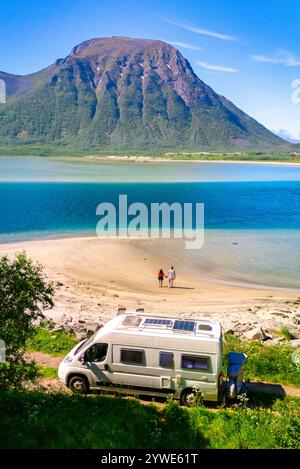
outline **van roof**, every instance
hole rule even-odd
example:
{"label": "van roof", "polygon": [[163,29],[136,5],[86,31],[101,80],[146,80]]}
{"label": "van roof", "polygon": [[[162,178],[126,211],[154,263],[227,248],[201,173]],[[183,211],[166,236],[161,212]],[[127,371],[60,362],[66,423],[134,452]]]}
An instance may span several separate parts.
{"label": "van roof", "polygon": [[219,322],[205,319],[201,319],[161,316],[156,316],[134,312],[127,312],[117,316],[108,322],[103,328],[99,330],[99,336],[103,334],[105,329],[105,333],[111,332],[128,333],[135,335],[141,335],[141,334],[164,337],[200,339],[207,340],[219,340],[222,336],[221,326]]}

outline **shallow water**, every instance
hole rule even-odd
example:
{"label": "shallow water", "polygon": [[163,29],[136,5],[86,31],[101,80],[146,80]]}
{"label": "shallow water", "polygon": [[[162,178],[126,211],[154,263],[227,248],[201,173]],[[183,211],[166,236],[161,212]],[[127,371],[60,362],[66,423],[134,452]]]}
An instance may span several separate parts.
{"label": "shallow water", "polygon": [[67,161],[60,161],[44,157],[0,157],[0,181],[37,181],[52,182],[56,181],[67,182],[140,182],[144,181],[153,182],[200,182],[231,181],[300,181],[300,166],[291,166],[276,164],[268,164],[205,162],[134,162],[107,161],[103,162],[82,161],[82,159]]}
{"label": "shallow water", "polygon": [[183,262],[197,272],[205,272],[207,276],[228,281],[284,287],[299,288],[300,274],[300,166],[206,163],[87,163],[61,162],[38,158],[0,158],[0,243],[31,239],[78,235],[95,235],[96,224],[99,219],[96,215],[96,206],[102,202],[113,202],[117,207],[119,194],[128,194],[128,203],[143,202],[149,207],[151,202],[200,202],[205,204],[205,244],[201,250],[186,251],[179,243],[174,253],[174,243],[164,244],[166,250],[179,262]]}

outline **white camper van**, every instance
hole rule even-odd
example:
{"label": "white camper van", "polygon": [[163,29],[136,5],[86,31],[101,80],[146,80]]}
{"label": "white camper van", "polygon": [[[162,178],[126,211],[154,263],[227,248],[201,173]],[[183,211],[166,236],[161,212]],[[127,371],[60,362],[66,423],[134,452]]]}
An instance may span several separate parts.
{"label": "white camper van", "polygon": [[91,337],[74,347],[61,363],[58,372],[59,377],[69,388],[87,391],[91,389],[98,389],[152,396],[165,396],[170,394],[179,399],[186,405],[191,405],[195,398],[195,387],[202,393],[204,401],[219,401],[222,393],[222,331],[219,323],[202,319],[189,319],[152,316],[138,312],[125,312],[112,319]]}

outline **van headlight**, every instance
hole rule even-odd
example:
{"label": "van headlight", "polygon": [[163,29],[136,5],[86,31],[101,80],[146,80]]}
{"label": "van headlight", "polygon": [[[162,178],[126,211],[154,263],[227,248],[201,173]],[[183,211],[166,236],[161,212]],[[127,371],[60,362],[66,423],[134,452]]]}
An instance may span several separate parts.
{"label": "van headlight", "polygon": [[66,363],[68,363],[72,362],[73,358],[69,356],[66,356],[63,361]]}

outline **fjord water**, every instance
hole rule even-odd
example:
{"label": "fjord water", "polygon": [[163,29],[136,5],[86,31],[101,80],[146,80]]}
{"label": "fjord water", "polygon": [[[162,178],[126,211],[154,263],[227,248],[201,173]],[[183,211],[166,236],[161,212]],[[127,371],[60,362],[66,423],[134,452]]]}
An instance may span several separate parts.
{"label": "fjord water", "polygon": [[34,158],[0,158],[0,243],[31,239],[78,235],[95,235],[96,224],[99,218],[96,214],[96,206],[102,202],[111,202],[118,206],[118,194],[128,194],[128,203],[142,202],[149,206],[153,202],[200,202],[205,204],[205,243],[203,249],[196,251],[185,251],[182,241],[177,243],[175,252],[173,243],[164,243],[164,250],[179,262],[183,262],[197,272],[226,281],[241,282],[292,288],[299,288],[300,270],[300,250],[299,246],[300,224],[300,166],[215,163],[121,163],[117,162],[91,163],[64,162]]}

